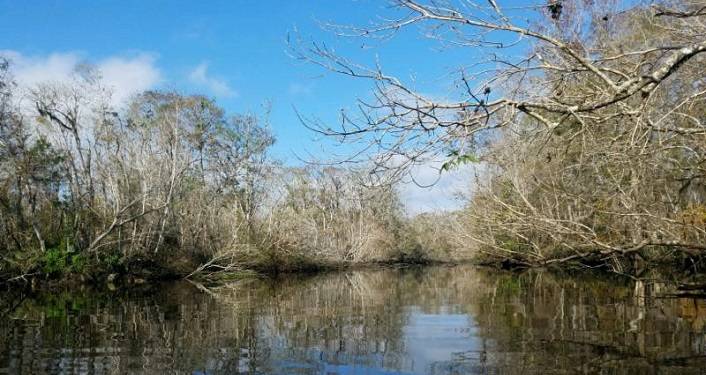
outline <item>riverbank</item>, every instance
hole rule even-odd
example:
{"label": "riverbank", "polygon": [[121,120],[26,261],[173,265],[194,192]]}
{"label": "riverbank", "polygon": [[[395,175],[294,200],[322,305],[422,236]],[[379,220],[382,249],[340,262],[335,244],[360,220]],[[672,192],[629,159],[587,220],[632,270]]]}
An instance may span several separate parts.
{"label": "riverbank", "polygon": [[651,248],[641,249],[632,251],[606,250],[595,249],[590,251],[567,253],[559,253],[543,258],[529,257],[524,254],[494,254],[476,258],[475,264],[507,270],[518,270],[542,268],[566,272],[589,269],[602,271],[608,273],[628,275],[632,277],[637,277],[649,271],[656,270],[668,270],[676,276],[688,277],[694,275],[706,275],[706,262],[701,254],[690,252],[685,252],[676,247],[662,247],[657,249]]}
{"label": "riverbank", "polygon": [[450,266],[466,264],[492,269],[522,273],[534,270],[545,270],[557,274],[581,274],[587,272],[594,274],[603,274],[607,278],[619,277],[630,279],[640,278],[651,271],[670,275],[673,281],[687,284],[706,285],[706,268],[702,262],[689,258],[664,257],[649,260],[645,257],[610,257],[597,251],[589,255],[556,261],[552,259],[531,262],[521,258],[490,256],[479,256],[457,259],[442,259],[419,256],[420,252],[414,257],[407,256],[382,260],[362,261],[336,261],[329,259],[316,259],[300,256],[243,259],[236,265],[231,263],[225,265],[210,261],[198,264],[192,261],[166,262],[156,262],[151,260],[133,259],[119,266],[103,264],[99,266],[84,265],[81,272],[75,272],[72,267],[67,267],[65,272],[45,273],[39,271],[10,277],[0,282],[2,286],[52,290],[89,285],[117,289],[129,289],[142,286],[181,280],[190,280],[209,285],[216,285],[243,279],[278,279],[328,273],[340,271],[386,269],[433,266]]}
{"label": "riverbank", "polygon": [[[112,288],[127,288],[186,279],[209,285],[216,285],[242,279],[259,278],[284,278],[348,270],[399,268],[417,266],[469,264],[495,269],[519,272],[536,269],[544,269],[556,274],[569,274],[590,271],[612,277],[641,278],[646,274],[656,270],[664,274],[671,274],[673,280],[698,285],[705,285],[706,267],[701,258],[663,247],[659,252],[649,248],[624,253],[596,250],[570,254],[557,253],[542,259],[533,258],[519,253],[484,252],[455,249],[441,251],[437,248],[425,250],[419,246],[419,236],[414,240],[390,250],[377,252],[389,257],[357,261],[336,260],[331,254],[323,256],[281,249],[276,251],[271,247],[249,252],[236,252],[201,260],[173,254],[184,254],[183,249],[164,253],[157,257],[132,257],[120,260],[101,258],[81,262],[79,266],[70,254],[65,255],[51,267],[42,262],[34,271],[4,278],[0,285],[49,290],[86,285],[99,285]],[[444,243],[451,243],[439,234],[435,239]],[[451,257],[444,254],[465,254],[465,257]]]}
{"label": "riverbank", "polygon": [[443,261],[434,259],[416,258],[395,259],[359,262],[333,261],[315,261],[311,259],[297,258],[295,259],[283,259],[277,263],[244,263],[237,267],[225,267],[212,264],[208,267],[195,267],[196,271],[187,271],[195,268],[167,268],[155,262],[132,262],[124,267],[107,270],[96,269],[92,272],[86,269],[82,273],[70,272],[52,274],[36,272],[19,275],[0,281],[0,285],[7,287],[53,290],[85,286],[99,286],[110,289],[131,288],[181,280],[190,280],[212,285],[245,279],[276,279],[306,275],[322,274],[346,270],[393,269],[441,265],[456,265],[462,263],[458,261]]}

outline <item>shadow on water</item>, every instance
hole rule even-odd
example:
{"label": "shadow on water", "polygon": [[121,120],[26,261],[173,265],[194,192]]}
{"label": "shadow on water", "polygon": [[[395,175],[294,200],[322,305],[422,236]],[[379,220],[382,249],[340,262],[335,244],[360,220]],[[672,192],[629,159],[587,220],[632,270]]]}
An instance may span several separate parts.
{"label": "shadow on water", "polygon": [[46,294],[27,297],[5,295],[0,307],[6,313],[0,324],[0,373],[25,374],[58,373],[154,374],[165,373],[204,374],[260,373],[265,374],[456,374],[635,373],[696,374],[706,367],[706,300],[689,298],[661,298],[669,288],[662,284],[583,277],[565,277],[539,272],[512,274],[464,266],[416,269],[352,271],[283,280],[253,280],[229,284],[205,291],[187,283],[176,283],[135,294],[83,292]]}

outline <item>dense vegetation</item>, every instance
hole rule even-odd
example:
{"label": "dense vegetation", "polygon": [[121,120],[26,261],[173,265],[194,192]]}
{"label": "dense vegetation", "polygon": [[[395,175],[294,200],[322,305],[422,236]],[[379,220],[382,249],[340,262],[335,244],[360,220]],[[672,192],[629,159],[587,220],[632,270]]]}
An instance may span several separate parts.
{"label": "dense vegetation", "polygon": [[[699,262],[706,247],[706,188],[704,177],[706,136],[704,96],[706,87],[704,64],[706,17],[670,16],[660,6],[638,7],[607,16],[601,3],[578,13],[583,17],[557,28],[562,39],[571,42],[578,39],[569,32],[587,18],[591,24],[577,48],[591,54],[596,73],[565,63],[569,56],[546,44],[536,45],[534,53],[547,57],[540,63],[545,69],[540,81],[531,85],[549,108],[518,109],[525,114],[502,131],[502,139],[489,147],[486,159],[492,167],[466,213],[468,231],[491,256],[511,257],[521,262],[547,264],[577,260],[591,264],[607,263],[618,272],[644,267],[644,262],[674,261],[690,267]],[[673,12],[686,14],[701,9],[696,2],[677,2],[668,5]]]}
{"label": "dense vegetation", "polygon": [[338,168],[283,168],[266,156],[274,140],[265,120],[252,114],[229,116],[210,98],[166,92],[145,92],[135,96],[128,104],[112,105],[109,90],[102,86],[99,72],[86,67],[76,72],[71,82],[48,82],[25,90],[13,82],[10,63],[4,62],[1,68],[0,142],[0,278],[7,279],[77,275],[91,277],[112,274],[138,274],[140,278],[190,275],[250,269],[270,272],[359,262],[411,260],[401,245],[402,210],[394,190],[367,186],[359,173]]}
{"label": "dense vegetation", "polygon": [[[419,23],[429,25],[426,34],[458,48],[473,48],[475,61],[458,68],[457,89],[446,102],[427,97],[397,77],[353,63],[321,45],[292,45],[293,55],[341,74],[375,81],[376,93],[359,104],[360,116],[344,112],[341,129],[332,131],[330,124],[306,124],[319,132],[364,147],[355,157],[365,157],[373,169],[334,167],[283,167],[266,154],[274,140],[264,115],[228,115],[211,99],[202,96],[150,91],[134,96],[129,103],[114,104],[97,71],[83,65],[69,82],[47,82],[27,89],[13,81],[10,62],[2,61],[0,74],[0,279],[139,273],[141,277],[211,275],[225,271],[283,271],[369,262],[449,260],[471,255],[483,261],[527,266],[571,264],[606,266],[621,272],[637,270],[656,261],[699,268],[706,245],[706,123],[706,56],[706,12],[701,1],[675,0],[627,3],[613,0],[550,1],[546,4],[506,9],[495,1],[447,3],[395,0],[400,17],[363,29],[345,26],[338,31],[363,37],[387,37]],[[465,208],[457,212],[406,217],[394,184],[416,165],[441,161],[443,171],[473,164],[477,177]]]}
{"label": "dense vegetation", "polygon": [[706,12],[703,1],[681,0],[630,2],[607,0],[566,1],[558,0],[522,7],[495,1],[395,1],[400,13],[383,23],[362,29],[343,27],[340,32],[364,37],[389,37],[415,25],[423,25],[425,33],[448,47],[467,48],[472,59],[457,69],[456,89],[445,102],[415,90],[415,84],[385,73],[381,68],[365,69],[324,47],[298,48],[300,57],[342,74],[374,80],[377,90],[373,99],[361,102],[362,115],[344,115],[344,126],[337,131],[319,125],[319,131],[346,141],[353,139],[379,151],[375,156],[379,168],[397,168],[401,174],[420,163],[445,158],[442,170],[472,163],[477,177],[466,208],[448,217],[448,240],[460,249],[468,249],[485,261],[526,266],[572,264],[604,266],[620,272],[636,270],[657,261],[699,268],[706,245],[706,122],[706,38]]}

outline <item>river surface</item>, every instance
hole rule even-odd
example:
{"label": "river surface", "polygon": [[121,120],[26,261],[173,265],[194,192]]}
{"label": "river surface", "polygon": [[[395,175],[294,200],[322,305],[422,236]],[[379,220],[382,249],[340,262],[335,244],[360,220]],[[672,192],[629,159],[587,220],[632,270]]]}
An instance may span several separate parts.
{"label": "river surface", "polygon": [[565,373],[646,374],[706,374],[706,299],[670,297],[662,284],[583,275],[570,277],[538,272],[515,274],[464,266],[409,269],[351,271],[277,280],[250,280],[204,289],[184,281],[126,292],[97,292],[88,290],[21,296],[9,291],[0,297],[0,374],[57,374],[64,373],[109,374],[541,374]]}

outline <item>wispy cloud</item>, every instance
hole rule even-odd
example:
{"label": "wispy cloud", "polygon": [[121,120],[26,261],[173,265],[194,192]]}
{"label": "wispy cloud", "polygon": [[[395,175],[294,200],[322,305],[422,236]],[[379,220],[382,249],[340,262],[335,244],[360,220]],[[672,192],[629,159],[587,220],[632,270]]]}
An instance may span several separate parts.
{"label": "wispy cloud", "polygon": [[[112,99],[115,104],[122,103],[134,94],[155,87],[162,79],[161,71],[155,65],[156,58],[152,54],[142,53],[135,56],[129,57],[116,56],[97,61],[91,65],[95,66],[100,73],[103,83],[112,91]],[[87,62],[79,52],[58,52],[47,55],[31,56],[24,55],[16,51],[5,50],[0,52],[0,56],[10,59],[12,73],[20,86],[30,88],[41,82],[65,82],[69,81],[79,65]]]}
{"label": "wispy cloud", "polygon": [[198,86],[204,87],[210,91],[213,95],[224,97],[236,97],[238,94],[225,80],[208,75],[208,65],[206,62],[202,62],[190,72],[188,78],[191,83]]}

